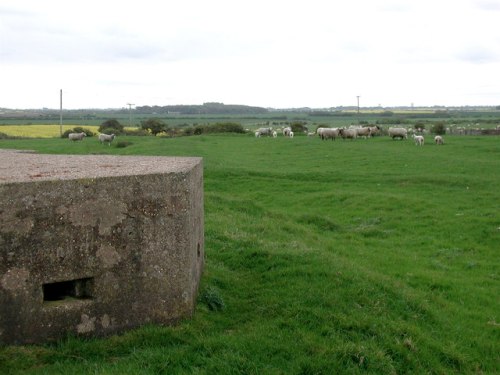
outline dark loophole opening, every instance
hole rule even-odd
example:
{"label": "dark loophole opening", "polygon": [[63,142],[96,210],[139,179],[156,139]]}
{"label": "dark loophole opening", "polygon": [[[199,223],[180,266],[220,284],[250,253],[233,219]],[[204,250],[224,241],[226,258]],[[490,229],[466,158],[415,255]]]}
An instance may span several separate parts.
{"label": "dark loophole opening", "polygon": [[198,243],[197,246],[197,257],[200,257],[201,253],[200,248],[200,243]]}
{"label": "dark loophole opening", "polygon": [[46,284],[43,284],[43,291],[44,301],[54,301],[63,300],[68,298],[79,299],[88,299],[92,298],[93,282],[93,278],[85,278],[81,279],[59,282]]}

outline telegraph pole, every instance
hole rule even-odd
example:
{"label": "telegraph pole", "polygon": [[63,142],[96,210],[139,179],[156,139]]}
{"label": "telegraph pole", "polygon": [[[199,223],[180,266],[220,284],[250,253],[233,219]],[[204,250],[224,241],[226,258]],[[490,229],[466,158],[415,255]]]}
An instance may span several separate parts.
{"label": "telegraph pole", "polygon": [[135,105],[136,104],[128,103],[127,104],[129,107],[129,127],[133,126],[132,125],[131,116],[131,107]]}
{"label": "telegraph pole", "polygon": [[359,115],[360,110],[359,101],[360,96],[358,94],[357,99],[357,114]]}
{"label": "telegraph pole", "polygon": [[62,115],[63,117],[62,112],[62,89],[60,89],[60,136],[62,137],[63,132],[62,131]]}

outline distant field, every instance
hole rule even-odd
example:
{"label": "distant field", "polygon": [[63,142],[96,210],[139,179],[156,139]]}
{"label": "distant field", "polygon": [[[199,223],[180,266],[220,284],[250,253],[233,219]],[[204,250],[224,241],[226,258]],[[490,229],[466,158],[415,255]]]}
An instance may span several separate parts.
{"label": "distant field", "polygon": [[[493,128],[500,124],[500,110],[438,110],[431,108],[416,108],[412,109],[362,109],[359,114],[354,109],[347,109],[340,111],[271,111],[267,113],[247,114],[202,114],[198,115],[190,114],[144,113],[132,112],[131,117],[126,113],[86,110],[73,111],[64,115],[63,123],[74,124],[65,126],[98,126],[106,120],[113,118],[126,126],[139,127],[141,122],[154,117],[159,118],[172,127],[185,127],[220,122],[239,122],[243,127],[251,129],[265,125],[278,125],[286,122],[303,121],[312,129],[318,126],[348,126],[352,124],[367,123],[381,123],[386,124],[407,121],[411,124],[418,122],[426,122],[428,129],[435,121],[443,121],[447,124],[458,124],[458,126],[470,126],[484,128]],[[36,116],[27,112],[22,115],[11,117],[5,115],[0,115],[0,130],[5,125],[49,125],[59,123],[59,116],[55,113],[40,112]]]}
{"label": "distant field", "polygon": [[[54,125],[48,124],[46,125],[8,125],[0,126],[0,132],[8,135],[17,137],[38,138],[46,138],[59,137],[61,133],[61,129],[60,125]],[[85,125],[81,126],[88,129],[94,132],[98,131],[99,126],[93,126]],[[62,129],[63,134],[66,130],[82,125],[64,125]]]}
{"label": "distant field", "polygon": [[60,138],[42,139],[0,140],[0,148],[30,149],[45,153],[81,154],[203,156],[204,162],[206,264],[195,316],[174,327],[148,326],[104,339],[82,339],[71,337],[54,344],[0,347],[0,373],[5,374],[317,374],[500,374],[500,327],[500,209],[500,136],[445,136],[445,146],[434,146],[429,136],[424,147],[416,147],[411,140],[394,142],[388,136],[350,141],[321,141],[318,137],[258,138],[248,135],[211,135],[173,138],[119,137],[132,144],[124,148],[104,146],[95,141],[70,142]]}
{"label": "distant field", "polygon": [[[47,124],[45,125],[6,125],[0,126],[0,133],[6,134],[10,136],[30,138],[48,138],[59,137],[61,133],[60,125]],[[68,130],[78,126],[83,128],[88,129],[97,134],[99,126],[93,125],[77,125],[73,124],[71,125],[63,125],[62,129],[62,133]]]}

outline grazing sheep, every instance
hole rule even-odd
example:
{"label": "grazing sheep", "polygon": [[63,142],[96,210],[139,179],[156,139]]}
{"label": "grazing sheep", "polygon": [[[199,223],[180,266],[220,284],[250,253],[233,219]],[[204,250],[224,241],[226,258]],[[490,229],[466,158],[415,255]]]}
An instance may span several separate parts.
{"label": "grazing sheep", "polygon": [[356,130],[357,136],[362,136],[365,138],[370,137],[371,135],[371,131],[369,127],[351,127],[350,129]]}
{"label": "grazing sheep", "polygon": [[322,130],[320,136],[322,140],[329,139],[335,140],[339,135],[339,129],[337,128],[321,128]]}
{"label": "grazing sheep", "polygon": [[317,133],[313,132],[307,132],[307,135],[308,137],[313,136]]}
{"label": "grazing sheep", "polygon": [[321,135],[324,129],[326,129],[328,128],[318,127],[316,131],[316,135],[317,133],[320,138],[321,138]]}
{"label": "grazing sheep", "polygon": [[290,132],[292,132],[292,131],[291,127],[285,127],[283,130],[283,136],[290,136]]}
{"label": "grazing sheep", "polygon": [[357,137],[357,130],[355,129],[350,129],[340,128],[339,130],[339,134],[344,140],[347,138],[352,139],[356,139]]}
{"label": "grazing sheep", "polygon": [[276,138],[277,137],[277,133],[278,132],[274,131],[272,133],[273,138]]}
{"label": "grazing sheep", "polygon": [[434,138],[435,144],[439,145],[443,145],[444,143],[444,141],[442,137],[443,136],[437,135]]}
{"label": "grazing sheep", "polygon": [[421,135],[413,135],[413,137],[415,141],[415,145],[422,146],[424,145],[424,137]]}
{"label": "grazing sheep", "polygon": [[[261,128],[257,129],[256,133],[256,137],[261,137],[259,136],[263,135],[272,136],[272,128],[268,127],[270,128]],[[257,136],[257,133],[259,133],[259,135]]]}
{"label": "grazing sheep", "polygon": [[74,141],[82,141],[85,136],[86,138],[86,133],[84,132],[80,132],[82,133],[69,133],[68,135],[68,139]]}
{"label": "grazing sheep", "polygon": [[106,134],[100,134],[98,138],[102,145],[103,144],[106,142],[107,142],[109,146],[114,139],[115,138],[115,134],[108,135]]}
{"label": "grazing sheep", "polygon": [[255,132],[255,137],[258,138],[260,137],[261,133],[258,131]]}
{"label": "grazing sheep", "polygon": [[294,132],[292,131],[289,132],[289,137],[292,138],[294,137]]}
{"label": "grazing sheep", "polygon": [[399,128],[389,128],[388,133],[391,138],[392,136],[392,139],[398,138],[403,139],[407,139],[407,129],[397,127]]}
{"label": "grazing sheep", "polygon": [[369,127],[370,131],[370,136],[374,136],[378,134],[379,134],[380,130],[381,130],[379,126],[377,125],[373,126],[371,126]]}

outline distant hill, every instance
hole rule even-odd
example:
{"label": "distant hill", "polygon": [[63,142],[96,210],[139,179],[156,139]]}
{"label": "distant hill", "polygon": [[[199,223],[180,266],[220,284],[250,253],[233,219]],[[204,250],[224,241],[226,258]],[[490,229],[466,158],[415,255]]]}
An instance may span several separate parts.
{"label": "distant hill", "polygon": [[216,102],[208,102],[201,105],[178,105],[156,106],[136,106],[136,112],[147,114],[170,114],[193,115],[204,115],[213,114],[217,115],[226,114],[264,114],[269,112],[267,108],[242,105],[228,105]]}

